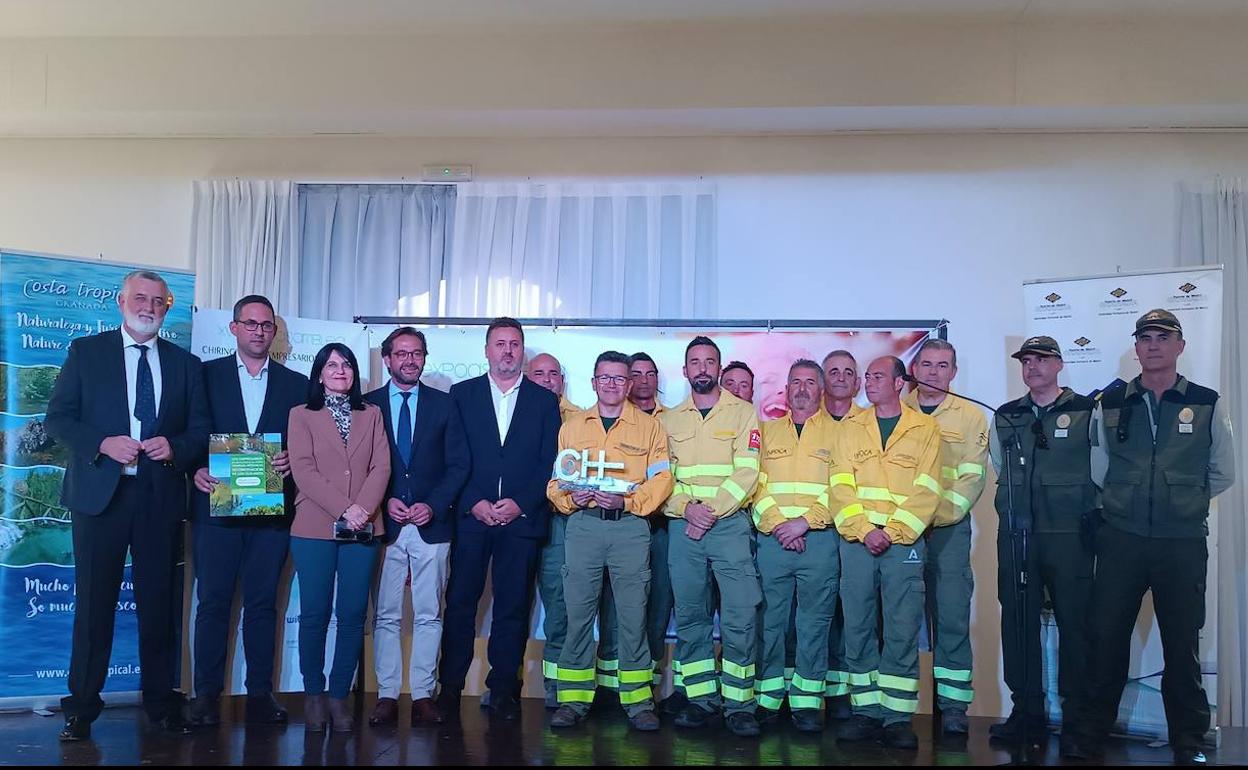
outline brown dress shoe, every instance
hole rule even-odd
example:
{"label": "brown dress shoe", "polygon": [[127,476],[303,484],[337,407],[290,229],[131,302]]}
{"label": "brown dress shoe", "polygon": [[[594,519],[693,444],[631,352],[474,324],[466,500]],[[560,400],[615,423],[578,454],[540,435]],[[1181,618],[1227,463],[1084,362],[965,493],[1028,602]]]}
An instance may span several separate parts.
{"label": "brown dress shoe", "polygon": [[445,717],[432,698],[427,697],[413,700],[411,715],[411,726],[443,724]]}
{"label": "brown dress shoe", "polygon": [[323,693],[315,695],[305,695],[304,711],[306,730],[310,732],[322,732],[326,730],[329,719],[328,714],[327,696]]}
{"label": "brown dress shoe", "polygon": [[368,721],[370,725],[377,726],[388,726],[397,724],[397,700],[393,698],[380,698],[377,702],[375,707]]}
{"label": "brown dress shoe", "polygon": [[348,733],[354,731],[354,721],[351,710],[346,699],[328,697],[328,708],[332,731],[337,732]]}

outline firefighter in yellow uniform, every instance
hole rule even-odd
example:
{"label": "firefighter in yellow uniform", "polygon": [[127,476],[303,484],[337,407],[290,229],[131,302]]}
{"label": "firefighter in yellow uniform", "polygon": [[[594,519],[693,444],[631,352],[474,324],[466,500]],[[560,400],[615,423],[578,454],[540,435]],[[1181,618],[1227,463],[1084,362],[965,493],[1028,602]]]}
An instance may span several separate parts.
{"label": "firefighter in yellow uniform", "polygon": [[[567,633],[567,614],[564,600],[561,574],[565,559],[564,538],[567,521],[563,516],[552,516],[547,541],[542,548],[539,564],[538,589],[543,608],[543,635],[545,639],[543,654],[543,673],[546,707],[557,708],[557,666]],[[540,353],[529,360],[526,374],[530,379],[558,396],[562,423],[581,410],[564,396],[565,380],[560,361],[549,353]]]}
{"label": "firefighter in yellow uniform", "polygon": [[[660,515],[649,517],[651,532],[651,586],[647,604],[647,637],[654,663],[653,683],[657,697],[664,678],[662,666],[667,654],[667,633],[670,625],[674,601],[668,564],[668,538],[667,517]],[[644,413],[659,419],[665,408],[658,400],[659,376],[655,360],[642,350],[630,356],[630,379],[629,401]],[[618,689],[618,656],[617,652],[618,622],[613,609],[610,580],[605,583],[599,625],[599,687],[609,690],[613,685]],[[674,714],[684,707],[678,660],[673,660],[674,680],[677,696],[663,702],[664,710],[675,709]],[[605,691],[600,689],[600,698]]]}
{"label": "firefighter in yellow uniform", "polygon": [[[827,354],[822,361],[824,376],[824,408],[833,421],[838,424],[864,410],[855,400],[860,388],[861,380],[856,359],[848,350],[838,349]],[[825,693],[827,700],[829,718],[842,720],[850,718],[848,671],[845,663],[844,618],[841,599],[838,595],[829,631],[829,651]],[[842,540],[837,537],[838,559]]]}
{"label": "firefighter in yellow uniform", "polygon": [[[747,507],[758,477],[761,436],[754,407],[719,388],[720,351],[713,341],[699,335],[688,344],[683,371],[692,389],[691,397],[660,415],[669,436],[676,486],[663,511],[669,518],[669,562],[675,599],[677,638],[676,658],[680,660],[684,687],[689,703],[675,718],[678,727],[697,728],[705,726],[722,706],[727,727],[738,736],[759,735],[754,694],[756,633],[755,616],[762,597],[751,550],[753,535]],[[712,580],[717,584],[721,600],[722,678],[716,671],[712,614],[707,612]]]}
{"label": "firefighter in yellow uniform", "polygon": [[964,736],[968,730],[966,711],[972,699],[972,651],[970,635],[970,615],[974,584],[970,561],[973,522],[969,511],[982,494],[986,483],[985,465],[988,454],[988,424],[982,411],[969,401],[946,393],[956,373],[956,349],[946,340],[929,339],[920,347],[911,365],[918,386],[905,398],[908,405],[934,417],[941,428],[941,471],[942,499],[927,537],[926,583],[928,607],[933,626],[933,671],[937,686],[937,705],[940,711],[943,733]]}
{"label": "firefighter in yellow uniform", "polygon": [[[934,419],[900,402],[906,369],[899,359],[889,356],[874,360],[866,371],[865,388],[872,407],[842,423],[834,436],[830,485],[831,509],[835,525],[846,542],[841,545],[841,593],[845,615],[845,637],[853,716],[838,732],[839,741],[874,740],[882,730],[885,744],[894,748],[917,748],[917,739],[910,722],[917,708],[919,683],[918,641],[924,614],[924,532],[931,523],[942,495],[939,478],[940,428]],[[878,591],[885,607],[882,650],[877,633]]]}
{"label": "firefighter in yellow uniform", "polygon": [[[594,625],[598,612],[604,575],[609,570],[619,628],[619,698],[634,730],[657,730],[660,724],[654,709],[652,686],[652,659],[646,636],[646,602],[650,581],[650,528],[646,520],[667,498],[673,487],[666,436],[658,421],[640,411],[625,399],[629,388],[629,359],[624,354],[607,350],[595,362],[593,385],[599,397],[596,406],[572,416],[559,433],[560,455],[546,493],[557,512],[568,519],[565,537],[564,593],[568,617],[568,633],[557,668],[559,708],[551,718],[552,728],[572,727],[588,714],[596,689]],[[612,480],[613,488],[594,487],[590,464],[599,463],[597,476]]]}
{"label": "firefighter in yellow uniform", "polygon": [[[829,647],[828,636],[839,582],[838,532],[829,531],[828,497],[833,434],[838,426],[822,408],[823,370],[816,362],[802,359],[791,365],[785,389],[789,415],[762,424],[762,458],[758,485],[754,495],[753,520],[758,531],[756,563],[762,585],[763,601],[756,693],[761,722],[774,721],[787,695],[793,724],[802,732],[821,731]],[[786,643],[796,595],[794,673],[786,680]]]}

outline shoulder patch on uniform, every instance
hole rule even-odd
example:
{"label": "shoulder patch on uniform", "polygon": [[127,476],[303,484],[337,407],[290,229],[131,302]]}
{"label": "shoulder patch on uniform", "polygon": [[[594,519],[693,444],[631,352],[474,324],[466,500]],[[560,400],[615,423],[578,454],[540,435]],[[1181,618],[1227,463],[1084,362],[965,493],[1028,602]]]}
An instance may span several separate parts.
{"label": "shoulder patch on uniform", "polygon": [[761,434],[759,429],[751,429],[749,437],[748,447],[750,451],[759,452],[761,445]]}

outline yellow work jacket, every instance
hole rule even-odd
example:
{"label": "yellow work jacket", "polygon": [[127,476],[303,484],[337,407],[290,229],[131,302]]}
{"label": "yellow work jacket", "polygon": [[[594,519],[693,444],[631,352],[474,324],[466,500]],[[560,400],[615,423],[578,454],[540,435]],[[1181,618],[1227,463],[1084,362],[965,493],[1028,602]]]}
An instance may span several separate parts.
{"label": "yellow work jacket", "polygon": [[561,423],[566,423],[571,416],[583,410],[565,397],[565,396],[559,395],[559,407],[561,419]]}
{"label": "yellow work jacket", "polygon": [[685,506],[694,500],[710,506],[718,518],[726,517],[746,505],[758,480],[761,433],[756,413],[752,405],[722,389],[720,398],[704,419],[694,404],[691,396],[680,404],[665,410],[659,418],[667,432],[676,484],[673,493],[664,507],[665,514],[672,518],[683,518]]}
{"label": "yellow work jacket", "polygon": [[758,531],[769,535],[777,525],[794,518],[804,517],[812,529],[826,529],[830,522],[828,511],[830,470],[833,435],[840,426],[822,408],[807,420],[799,437],[791,414],[779,419],[762,423],[762,449],[760,474],[753,499],[753,521]]}
{"label": "yellow work jacket", "polygon": [[938,480],[940,464],[940,429],[935,420],[903,403],[900,418],[885,448],[881,450],[881,436],[874,406],[842,421],[834,433],[830,488],[831,509],[836,528],[849,542],[862,541],[874,527],[882,527],[893,543],[907,545],[917,541],[934,517],[942,492]]}
{"label": "yellow work jacket", "polygon": [[[986,463],[988,455],[988,427],[986,418],[980,409],[969,401],[952,395],[947,395],[930,416],[937,420],[941,430],[941,466],[939,478],[942,486],[942,499],[931,526],[940,527],[958,523],[967,515],[984,490],[986,482]],[[904,400],[916,410],[920,409],[916,392],[912,391]]]}
{"label": "yellow work jacket", "polygon": [[[608,469],[605,475],[638,484],[631,494],[624,496],[624,509],[637,516],[646,517],[658,509],[671,493],[673,485],[666,435],[659,421],[626,402],[621,415],[608,431],[604,431],[597,404],[589,409],[575,412],[561,428],[559,434],[559,449],[590,450],[590,460],[596,460],[601,449],[607,462],[625,464],[623,469]],[[572,501],[571,491],[560,489],[558,479],[553,478],[548,482],[547,497],[558,512],[567,515],[580,509]]]}

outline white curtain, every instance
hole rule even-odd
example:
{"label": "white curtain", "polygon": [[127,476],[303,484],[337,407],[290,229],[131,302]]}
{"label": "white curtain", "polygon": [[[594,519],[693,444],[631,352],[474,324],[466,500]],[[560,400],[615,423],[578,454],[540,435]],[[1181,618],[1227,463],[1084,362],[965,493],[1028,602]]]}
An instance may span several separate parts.
{"label": "white curtain", "polygon": [[714,316],[715,202],[711,186],[695,183],[611,184],[569,183],[476,183],[459,186],[447,273],[445,315],[469,317],[511,316],[565,318],[693,318]]}
{"label": "white curtain", "polygon": [[1248,523],[1245,519],[1245,488],[1248,483],[1248,455],[1245,451],[1243,416],[1248,412],[1248,334],[1243,330],[1248,321],[1248,184],[1243,180],[1219,180],[1203,185],[1185,186],[1180,189],[1178,233],[1178,251],[1182,265],[1224,265],[1223,383],[1220,390],[1229,403],[1235,434],[1237,483],[1218,498],[1218,581],[1217,590],[1218,622],[1218,668],[1217,721],[1220,726],[1248,726],[1248,553]]}
{"label": "white curtain", "polygon": [[440,297],[449,228],[456,192],[448,185],[334,184],[299,186],[298,207],[301,265],[298,314],[304,317],[348,321],[360,315],[437,315],[442,301]]}
{"label": "white curtain", "polygon": [[196,304],[201,307],[230,308],[238,298],[258,292],[270,298],[282,313],[298,314],[299,265],[295,223],[296,185],[288,181],[246,180],[207,180],[194,182],[190,253],[196,276]]}

